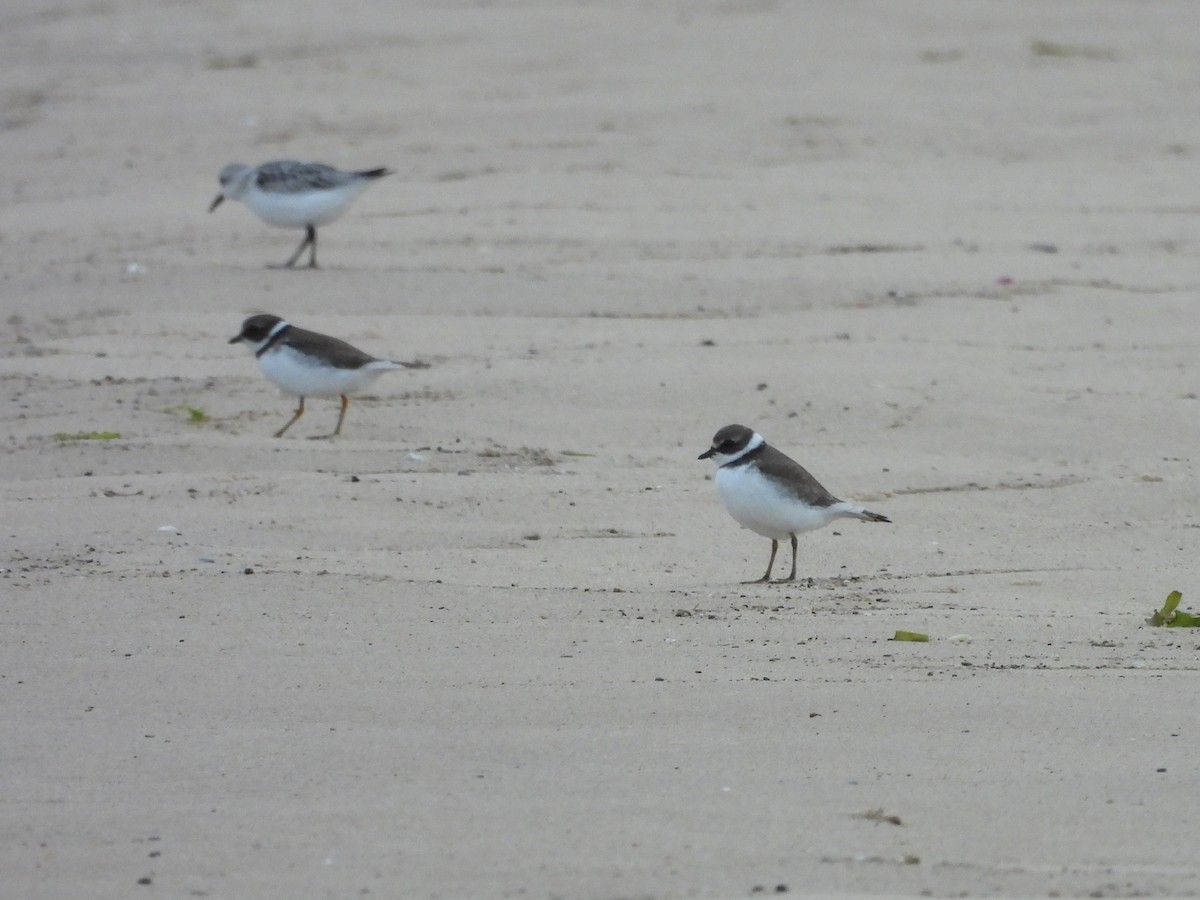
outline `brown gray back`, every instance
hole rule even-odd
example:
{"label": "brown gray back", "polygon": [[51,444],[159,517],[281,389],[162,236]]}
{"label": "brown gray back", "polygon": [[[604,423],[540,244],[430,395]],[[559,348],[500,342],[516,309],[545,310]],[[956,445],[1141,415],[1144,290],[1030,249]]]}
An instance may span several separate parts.
{"label": "brown gray back", "polygon": [[291,326],[284,337],[286,343],[298,350],[329,362],[333,366],[346,369],[357,369],[377,359],[340,339]]}
{"label": "brown gray back", "polygon": [[742,465],[755,465],[763,473],[779,481],[784,491],[813,507],[825,508],[841,501],[826,489],[800,464],[768,444],[764,443],[759,447],[732,463],[726,464],[732,467]]}

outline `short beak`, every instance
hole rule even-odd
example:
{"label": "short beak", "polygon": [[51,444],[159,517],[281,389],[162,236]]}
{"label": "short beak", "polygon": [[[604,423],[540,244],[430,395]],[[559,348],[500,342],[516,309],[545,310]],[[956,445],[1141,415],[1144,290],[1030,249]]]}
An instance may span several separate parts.
{"label": "short beak", "polygon": [[697,458],[701,460],[711,458],[716,451],[716,448],[709,448],[708,450],[700,454]]}
{"label": "short beak", "polygon": [[218,194],[210,206],[208,211],[211,213],[223,202],[225,198],[223,192],[222,194]]}
{"label": "short beak", "polygon": [[231,338],[227,343],[232,344],[238,343],[242,339],[240,334]]}

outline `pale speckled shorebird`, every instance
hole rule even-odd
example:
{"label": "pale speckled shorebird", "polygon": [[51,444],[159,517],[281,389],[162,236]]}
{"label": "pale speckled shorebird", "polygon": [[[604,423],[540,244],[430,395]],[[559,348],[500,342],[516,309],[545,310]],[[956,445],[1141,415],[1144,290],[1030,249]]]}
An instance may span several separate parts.
{"label": "pale speckled shorebird", "polygon": [[285,160],[265,163],[256,167],[231,162],[222,169],[219,176],[221,189],[208,210],[212,213],[225,199],[241,201],[266,223],[280,228],[305,228],[305,237],[294,254],[281,268],[292,268],[306,247],[310,248],[308,267],[316,269],[317,227],[331,223],[344,214],[373,181],[392,173],[386,168],[347,172],[323,164]]}
{"label": "pale speckled shorebird", "polygon": [[768,582],[780,541],[790,538],[792,553],[792,568],[784,582],[794,581],[796,576],[797,534],[823,527],[840,518],[853,518],[865,521],[891,523],[887,517],[836,497],[827,490],[801,465],[767,443],[760,434],[743,425],[734,424],[721,428],[714,436],[711,447],[699,455],[699,459],[713,459],[718,467],[714,479],[722,503],[733,518],[744,527],[772,540],[771,554],[765,575],[751,583]]}
{"label": "pale speckled shorebird", "polygon": [[282,392],[300,399],[292,418],[273,435],[280,438],[303,413],[305,397],[324,398],[340,397],[341,408],[333,436],[339,436],[351,396],[366,392],[382,373],[401,368],[427,368],[427,363],[394,361],[374,357],[337,338],[298,328],[276,315],[260,314],[246,318],[239,333],[230,339],[229,343],[244,343],[254,352],[263,374]]}

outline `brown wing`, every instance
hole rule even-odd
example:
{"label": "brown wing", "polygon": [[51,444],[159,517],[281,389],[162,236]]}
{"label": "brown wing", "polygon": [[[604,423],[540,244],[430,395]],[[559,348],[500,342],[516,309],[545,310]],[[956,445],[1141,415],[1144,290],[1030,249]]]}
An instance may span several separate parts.
{"label": "brown wing", "polygon": [[357,369],[375,360],[376,358],[339,339],[292,326],[287,336],[288,342],[298,350],[329,359],[332,365],[348,369]]}
{"label": "brown wing", "polygon": [[754,462],[762,472],[779,478],[793,495],[813,507],[827,507],[841,501],[826,489],[801,465],[789,457],[765,443],[755,454]]}

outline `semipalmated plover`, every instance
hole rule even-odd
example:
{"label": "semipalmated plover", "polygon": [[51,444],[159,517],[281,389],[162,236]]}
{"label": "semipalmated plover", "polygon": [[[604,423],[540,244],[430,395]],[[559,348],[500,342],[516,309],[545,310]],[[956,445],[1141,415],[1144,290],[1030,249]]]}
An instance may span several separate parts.
{"label": "semipalmated plover", "polygon": [[304,239],[294,254],[281,268],[293,267],[306,247],[311,247],[308,268],[316,268],[317,227],[333,222],[347,211],[360,194],[375,180],[391,173],[387,168],[347,172],[322,164],[285,160],[265,163],[256,167],[235,163],[224,166],[219,175],[221,190],[210,206],[209,212],[213,211],[226,199],[242,201],[267,224],[283,228],[304,228],[306,232]]}
{"label": "semipalmated plover", "polygon": [[300,398],[293,416],[274,436],[280,438],[303,413],[305,397],[341,397],[341,408],[333,436],[340,434],[350,395],[365,393],[382,373],[400,368],[425,368],[426,364],[419,362],[403,362],[376,358],[337,338],[298,328],[275,315],[261,314],[246,318],[239,333],[229,340],[229,344],[243,342],[255,353],[263,373],[281,392]]}
{"label": "semipalmated plover", "polygon": [[771,553],[766,573],[756,583],[769,581],[779,542],[790,537],[792,552],[792,565],[790,575],[780,581],[795,581],[796,572],[797,534],[826,526],[838,518],[853,518],[873,522],[891,522],[887,517],[835,497],[798,463],[765,442],[761,435],[746,426],[735,424],[721,428],[714,437],[711,448],[699,455],[699,459],[712,458],[718,467],[714,479],[721,501],[732,517],[744,527],[772,540]]}

